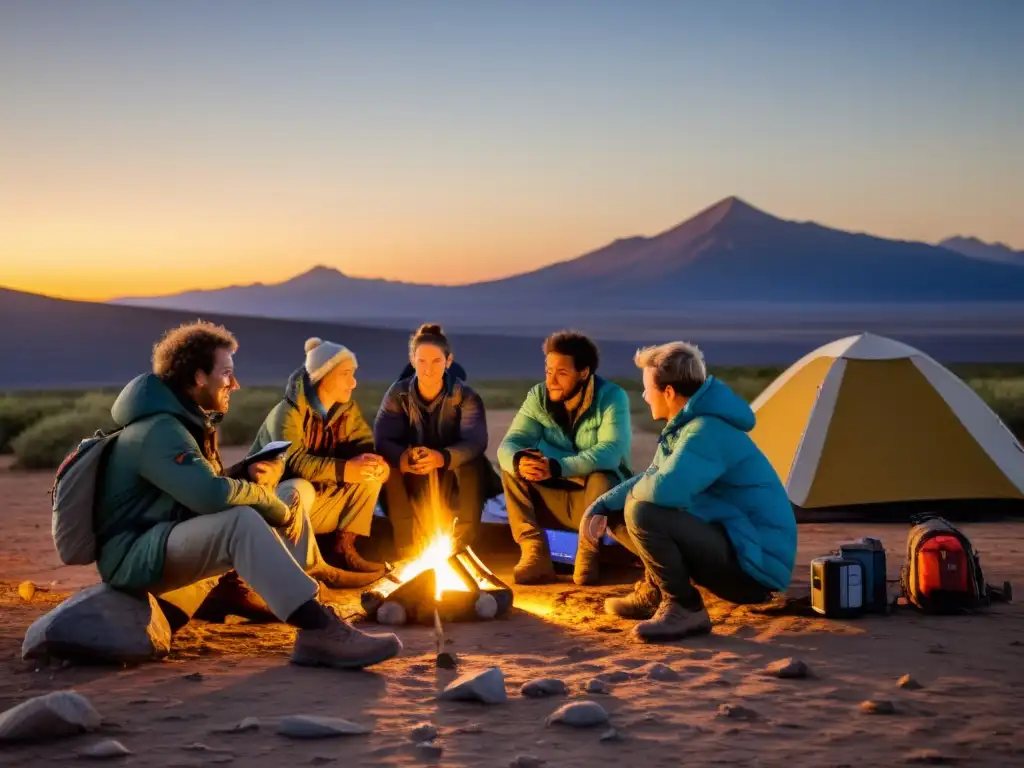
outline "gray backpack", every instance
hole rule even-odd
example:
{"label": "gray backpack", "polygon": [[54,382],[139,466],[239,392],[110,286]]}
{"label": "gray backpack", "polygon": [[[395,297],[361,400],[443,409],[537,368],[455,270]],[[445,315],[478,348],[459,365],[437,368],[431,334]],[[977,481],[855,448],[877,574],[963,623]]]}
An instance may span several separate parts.
{"label": "gray backpack", "polygon": [[57,470],[51,493],[52,505],[52,537],[61,562],[67,565],[86,565],[95,562],[98,552],[94,521],[94,516],[98,489],[102,480],[107,457],[111,446],[122,429],[118,429],[108,433],[98,431],[91,437],[82,440],[76,448],[67,455]]}

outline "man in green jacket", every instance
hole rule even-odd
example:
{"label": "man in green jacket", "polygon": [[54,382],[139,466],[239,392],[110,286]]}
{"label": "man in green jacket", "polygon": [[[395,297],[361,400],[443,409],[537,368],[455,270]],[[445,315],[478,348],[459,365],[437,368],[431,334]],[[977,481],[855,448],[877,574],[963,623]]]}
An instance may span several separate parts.
{"label": "man in green jacket", "polygon": [[232,364],[237,340],[222,327],[194,322],[169,331],[153,350],[153,373],[141,375],[125,386],[111,410],[115,422],[123,427],[111,447],[96,504],[95,527],[98,546],[97,567],[107,585],[138,595],[154,594],[160,601],[174,630],[184,625],[208,596],[223,575],[233,570],[260,595],[276,618],[300,628],[291,659],[296,664],[341,667],[366,667],[397,655],[402,647],[396,635],[367,635],[346,623],[335,606],[318,601],[319,587],[289,551],[298,549],[304,521],[297,494],[290,494],[291,507],[270,490],[277,482],[281,469],[264,463],[249,467],[243,480],[225,476],[218,452],[216,423],[229,407],[231,393],[239,387]]}
{"label": "man in green jacket", "polygon": [[388,464],[375,450],[373,434],[352,395],[357,384],[355,375],[358,365],[355,355],[344,346],[312,337],[305,344],[305,363],[289,377],[283,399],[268,415],[251,448],[251,454],[274,441],[290,441],[291,445],[286,455],[283,480],[290,485],[308,484],[306,491],[315,498],[309,516],[315,535],[335,535],[333,551],[344,558],[350,571],[375,575],[354,580],[349,586],[360,586],[383,574],[383,565],[366,561],[356,550],[356,537],[369,537],[375,507],[383,484],[389,476]]}
{"label": "man in green jacket", "polygon": [[[630,460],[632,436],[628,396],[621,387],[596,375],[600,356],[596,344],[583,334],[563,330],[545,340],[545,382],[531,389],[497,451],[512,534],[521,549],[521,558],[514,570],[515,583],[526,584],[553,582],[555,576],[544,528],[577,529],[584,513],[596,499],[632,475]],[[599,543],[580,541],[575,561],[574,581],[582,586],[597,583]],[[610,520],[609,530],[620,542],[632,546],[622,520]]]}

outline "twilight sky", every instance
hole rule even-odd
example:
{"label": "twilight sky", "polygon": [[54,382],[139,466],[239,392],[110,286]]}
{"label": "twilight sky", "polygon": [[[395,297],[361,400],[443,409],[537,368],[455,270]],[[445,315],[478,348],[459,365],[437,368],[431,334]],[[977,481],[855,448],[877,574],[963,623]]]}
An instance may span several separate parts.
{"label": "twilight sky", "polygon": [[854,3],[807,0],[720,0],[714,3],[583,0],[408,0],[154,3],[10,0],[0,10],[0,285],[69,297],[97,299],[285,278],[321,262],[354,275],[449,283],[499,277],[579,255],[620,236],[656,234],[732,193],[775,215],[891,237],[931,241],[959,232],[1024,248],[1024,2],[1013,0],[864,0]]}

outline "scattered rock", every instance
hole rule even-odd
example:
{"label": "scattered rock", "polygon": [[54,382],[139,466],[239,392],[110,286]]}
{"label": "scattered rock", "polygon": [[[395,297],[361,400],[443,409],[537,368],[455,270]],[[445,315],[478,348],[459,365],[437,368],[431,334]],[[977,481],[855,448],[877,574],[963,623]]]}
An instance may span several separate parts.
{"label": "scattered rock", "polygon": [[894,704],[888,700],[867,700],[860,703],[860,710],[869,714],[878,714],[883,715],[894,714],[896,710]]}
{"label": "scattered rock", "polygon": [[183,676],[184,680],[195,682],[200,682],[208,678],[204,673],[200,672],[195,672]]}
{"label": "scattered rock", "polygon": [[608,694],[610,690],[607,682],[598,678],[593,678],[586,683],[584,689],[587,693],[596,694]]}
{"label": "scattered rock", "polygon": [[898,687],[910,690],[914,690],[921,689],[923,686],[914,678],[909,674],[904,674],[897,682]]}
{"label": "scattered rock", "polygon": [[483,733],[484,730],[481,724],[477,723],[471,723],[454,728],[454,733],[459,734],[478,734]]}
{"label": "scattered rock", "polygon": [[415,745],[415,749],[420,756],[430,758],[439,758],[443,753],[443,748],[440,744],[430,741],[424,741]]}
{"label": "scattered rock", "polygon": [[676,681],[680,679],[680,674],[667,665],[660,663],[654,663],[647,669],[647,677],[651,679],[662,681]]}
{"label": "scattered rock", "polygon": [[633,678],[629,672],[622,670],[616,670],[611,672],[602,673],[597,676],[599,678],[613,684],[618,683],[625,682]]}
{"label": "scattered rock", "polygon": [[447,652],[442,652],[436,655],[436,666],[443,669],[454,670],[457,666],[457,660],[454,654]]}
{"label": "scattered rock", "polygon": [[283,717],[278,724],[278,734],[289,738],[304,739],[328,738],[353,735],[362,735],[370,733],[371,729],[356,723],[339,718],[302,715]]}
{"label": "scattered rock", "polygon": [[578,701],[568,703],[559,708],[546,718],[546,725],[561,724],[577,728],[589,727],[606,724],[609,720],[608,714],[598,703],[591,701]]}
{"label": "scattered rock", "polygon": [[56,691],[48,694],[32,698],[0,714],[0,742],[45,740],[77,734],[94,730],[100,726],[102,718],[86,697],[74,691]]}
{"label": "scattered rock", "polygon": [[481,672],[464,675],[451,682],[438,696],[438,700],[451,701],[478,701],[489,704],[507,703],[507,694],[503,675],[499,667],[492,667]]}
{"label": "scattered rock", "polygon": [[545,760],[535,756],[527,754],[521,754],[514,758],[509,764],[509,768],[539,768],[547,762]]}
{"label": "scattered rock", "polygon": [[541,698],[568,694],[568,689],[566,685],[562,680],[553,678],[542,678],[529,681],[522,686],[521,691],[521,695],[531,698]]}
{"label": "scattered rock", "polygon": [[26,660],[48,657],[98,663],[134,663],[165,656],[169,651],[171,636],[170,627],[156,601],[151,595],[144,601],[113,589],[103,583],[81,591],[35,621],[26,632],[22,648],[22,658]]}
{"label": "scattered rock", "polygon": [[216,734],[229,734],[249,732],[254,731],[259,729],[261,724],[259,719],[254,717],[248,717],[236,724],[230,726],[214,729],[210,732]]}
{"label": "scattered rock", "polygon": [[803,661],[793,658],[784,658],[776,661],[768,665],[764,671],[767,675],[782,679],[802,679],[808,677],[810,671],[807,665]]}
{"label": "scattered rock", "polygon": [[920,749],[909,753],[905,758],[905,762],[909,764],[922,764],[943,765],[956,764],[959,760],[954,756],[945,754],[933,749]]}
{"label": "scattered rock", "polygon": [[618,742],[623,741],[623,738],[616,728],[610,728],[602,733],[599,740],[602,742]]}
{"label": "scattered rock", "polygon": [[394,601],[386,601],[377,609],[376,616],[376,620],[379,624],[394,626],[404,625],[407,620],[407,613],[404,607],[401,603]]}
{"label": "scattered rock", "polygon": [[753,709],[740,705],[726,704],[719,705],[718,712],[718,716],[723,718],[741,720],[754,720],[759,718],[759,713]]}
{"label": "scattered rock", "polygon": [[431,723],[425,722],[419,724],[412,729],[411,736],[412,740],[416,742],[432,741],[438,736],[438,729]]}
{"label": "scattered rock", "polygon": [[475,611],[478,617],[484,619],[488,619],[492,618],[496,615],[498,607],[497,602],[494,596],[486,592],[482,592],[475,603]]}
{"label": "scattered rock", "polygon": [[29,602],[33,599],[37,591],[36,585],[30,581],[26,581],[19,584],[18,593],[22,600]]}
{"label": "scattered rock", "polygon": [[89,759],[109,759],[131,755],[133,753],[120,742],[116,740],[111,739],[98,742],[80,752],[79,757]]}

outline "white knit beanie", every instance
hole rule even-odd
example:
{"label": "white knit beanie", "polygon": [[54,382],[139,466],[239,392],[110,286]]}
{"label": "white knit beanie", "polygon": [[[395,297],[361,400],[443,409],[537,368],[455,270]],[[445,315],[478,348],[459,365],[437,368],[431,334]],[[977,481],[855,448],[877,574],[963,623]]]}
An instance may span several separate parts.
{"label": "white knit beanie", "polygon": [[319,381],[344,360],[349,359],[357,365],[356,357],[349,349],[342,345],[326,341],[313,337],[305,342],[306,357],[305,362],[305,368],[310,378],[311,382],[315,383]]}

